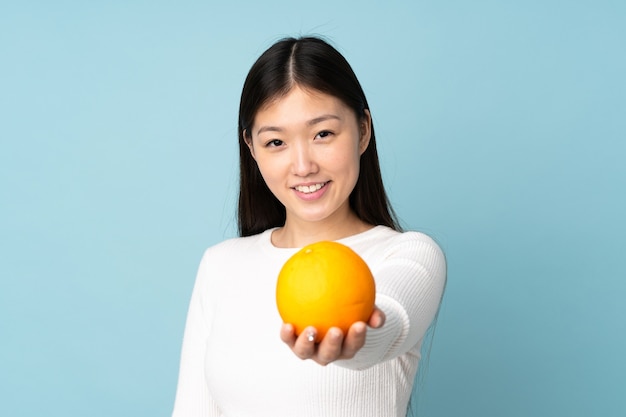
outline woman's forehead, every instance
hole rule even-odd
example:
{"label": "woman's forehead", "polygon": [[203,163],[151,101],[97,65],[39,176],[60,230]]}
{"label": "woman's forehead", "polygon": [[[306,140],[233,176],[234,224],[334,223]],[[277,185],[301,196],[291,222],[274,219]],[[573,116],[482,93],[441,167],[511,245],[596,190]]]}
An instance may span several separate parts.
{"label": "woman's forehead", "polygon": [[332,118],[340,120],[344,120],[350,112],[350,109],[338,98],[329,94],[315,90],[298,88],[292,88],[289,92],[279,97],[276,97],[260,108],[255,117],[254,125],[269,123],[282,125],[297,124],[310,124],[314,121],[321,118]]}

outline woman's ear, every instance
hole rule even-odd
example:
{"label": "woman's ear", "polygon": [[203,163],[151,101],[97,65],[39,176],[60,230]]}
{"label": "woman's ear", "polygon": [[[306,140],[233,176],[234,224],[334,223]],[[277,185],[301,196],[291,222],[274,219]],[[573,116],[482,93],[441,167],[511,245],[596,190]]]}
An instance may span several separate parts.
{"label": "woman's ear", "polygon": [[252,138],[249,135],[247,130],[245,128],[242,133],[242,134],[244,141],[248,147],[252,157],[255,159],[254,150],[252,142]]}
{"label": "woman's ear", "polygon": [[368,147],[371,137],[371,126],[372,124],[371,115],[368,109],[365,109],[363,115],[359,121],[360,136],[359,143],[359,154],[362,155]]}

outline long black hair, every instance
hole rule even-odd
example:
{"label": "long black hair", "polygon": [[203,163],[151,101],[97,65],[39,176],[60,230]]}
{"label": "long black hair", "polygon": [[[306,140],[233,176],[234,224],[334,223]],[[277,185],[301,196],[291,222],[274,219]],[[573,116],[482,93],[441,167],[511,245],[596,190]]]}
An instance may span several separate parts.
{"label": "long black hair", "polygon": [[[365,117],[369,107],[363,90],[349,63],[337,50],[324,40],[315,37],[283,38],[265,51],[252,66],[244,83],[240,103],[238,129],[240,157],[240,187],[238,205],[238,224],[240,236],[250,236],[274,227],[284,226],[286,216],[285,208],[267,187],[246,143],[246,136],[253,124],[258,110],[272,100],[284,96],[296,85],[331,95],[339,99],[355,112],[357,119]],[[401,229],[384,189],[377,152],[374,129],[372,124],[369,145],[360,158],[360,172],[356,185],[349,198],[350,207],[361,220],[372,225],[384,225],[397,230]]]}

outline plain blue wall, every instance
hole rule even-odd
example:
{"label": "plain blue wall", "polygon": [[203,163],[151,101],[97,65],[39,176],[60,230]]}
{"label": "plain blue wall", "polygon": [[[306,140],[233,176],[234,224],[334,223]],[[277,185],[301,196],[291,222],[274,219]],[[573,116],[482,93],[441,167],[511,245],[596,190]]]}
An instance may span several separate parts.
{"label": "plain blue wall", "polygon": [[0,414],[8,416],[168,416],[172,408],[186,308],[202,249],[235,234],[236,164],[236,122],[239,93],[248,68],[262,51],[283,35],[321,34],[329,38],[350,60],[368,95],[377,131],[385,179],[394,205],[408,227],[425,231],[439,240],[449,257],[449,282],[425,379],[415,405],[421,416],[626,416],[625,266],[626,158],[626,8],[621,1],[323,1],[312,2],[276,1],[218,4],[197,1],[5,2],[0,6]]}

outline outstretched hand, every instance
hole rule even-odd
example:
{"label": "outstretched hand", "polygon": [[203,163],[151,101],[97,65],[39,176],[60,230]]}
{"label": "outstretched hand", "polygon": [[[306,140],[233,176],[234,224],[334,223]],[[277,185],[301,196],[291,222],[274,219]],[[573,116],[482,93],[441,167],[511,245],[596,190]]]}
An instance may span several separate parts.
{"label": "outstretched hand", "polygon": [[353,323],[345,336],[342,330],[336,327],[330,328],[320,343],[314,341],[317,331],[314,327],[308,327],[304,329],[298,337],[295,333],[294,327],[288,323],[283,324],[280,333],[281,338],[300,359],[311,359],[323,366],[340,359],[350,359],[364,346],[367,326],[374,328],[382,327],[385,321],[385,316],[381,309],[375,308],[367,323],[361,321]]}

